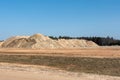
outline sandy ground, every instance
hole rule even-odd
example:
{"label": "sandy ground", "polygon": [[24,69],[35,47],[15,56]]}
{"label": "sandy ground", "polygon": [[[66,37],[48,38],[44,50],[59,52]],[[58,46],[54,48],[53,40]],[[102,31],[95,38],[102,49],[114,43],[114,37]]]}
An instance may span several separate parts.
{"label": "sandy ground", "polygon": [[[83,73],[76,73],[64,71],[54,68],[43,66],[28,65],[16,64],[4,63],[0,63],[0,80],[120,80],[120,77],[116,77],[103,75],[87,74]],[[105,57],[108,58],[120,58],[120,47],[99,47],[97,48],[88,48],[72,49],[7,49],[1,48],[0,51],[0,55],[38,55],[55,56],[59,56],[76,57],[97,57],[101,58]]]}
{"label": "sandy ground", "polygon": [[94,47],[92,48],[86,48],[72,49],[8,49],[4,48],[6,49],[2,48],[0,50],[0,54],[11,55],[15,55],[13,54],[18,55],[39,55],[54,56],[65,56],[69,57],[70,56],[75,57],[73,56],[78,57],[100,57],[98,58],[102,57],[115,58],[120,58],[120,47],[98,47],[94,48]]}
{"label": "sandy ground", "polygon": [[76,73],[64,71],[57,69],[44,66],[27,65],[17,64],[3,63],[0,63],[0,80],[120,80],[120,77],[116,77],[101,75],[88,74],[82,73]]}

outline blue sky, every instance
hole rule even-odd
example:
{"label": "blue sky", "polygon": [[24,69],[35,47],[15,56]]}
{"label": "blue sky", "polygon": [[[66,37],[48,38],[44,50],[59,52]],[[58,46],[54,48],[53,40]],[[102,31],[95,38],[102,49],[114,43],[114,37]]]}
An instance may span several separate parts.
{"label": "blue sky", "polygon": [[0,0],[0,39],[4,39],[15,35],[31,35],[37,33],[41,33],[47,35],[59,36],[60,35],[65,36],[63,35],[72,36],[109,36],[120,39],[120,0]]}

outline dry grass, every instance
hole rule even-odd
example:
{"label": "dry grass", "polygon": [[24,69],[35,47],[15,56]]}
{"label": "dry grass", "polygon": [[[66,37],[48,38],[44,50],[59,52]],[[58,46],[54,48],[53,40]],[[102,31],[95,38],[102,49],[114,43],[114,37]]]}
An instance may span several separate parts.
{"label": "dry grass", "polygon": [[60,70],[57,68],[48,67],[44,66],[31,65],[14,63],[1,63],[0,61],[0,79],[3,80],[120,80],[120,77],[114,76],[100,75],[94,74],[78,73],[74,72],[70,72],[62,70]]}
{"label": "dry grass", "polygon": [[98,48],[88,48],[70,49],[40,49],[42,50],[34,49],[4,49],[0,49],[0,62],[20,63],[25,64],[43,65],[45,66],[56,67],[65,70],[77,72],[82,72],[91,73],[100,74],[116,76],[120,76],[120,47],[100,47]]}
{"label": "dry grass", "polygon": [[120,58],[96,58],[80,57],[66,57],[50,56],[46,56],[30,55],[0,55],[0,62],[18,63],[26,64],[41,65],[53,67],[56,67],[64,70],[76,72],[79,72],[92,73],[106,75],[116,76],[120,76]]}

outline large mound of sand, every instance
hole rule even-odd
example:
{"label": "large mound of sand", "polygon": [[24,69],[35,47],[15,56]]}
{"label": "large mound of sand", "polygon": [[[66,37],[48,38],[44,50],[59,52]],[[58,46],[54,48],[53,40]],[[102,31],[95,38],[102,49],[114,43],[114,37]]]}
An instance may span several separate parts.
{"label": "large mound of sand", "polygon": [[82,40],[74,39],[70,39],[68,40],[64,39],[54,40],[50,38],[47,36],[45,36],[41,34],[35,34],[31,36],[18,36],[12,37],[4,41],[1,45],[2,48],[27,48],[40,49],[44,49],[48,48],[51,49],[66,48],[73,48],[88,47],[95,47],[99,46],[95,43],[91,41],[80,39]]}

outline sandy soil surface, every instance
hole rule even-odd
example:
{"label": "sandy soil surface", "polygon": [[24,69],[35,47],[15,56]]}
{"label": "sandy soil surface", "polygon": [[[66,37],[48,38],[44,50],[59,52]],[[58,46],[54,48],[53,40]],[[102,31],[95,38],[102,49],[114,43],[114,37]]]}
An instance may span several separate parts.
{"label": "sandy soil surface", "polygon": [[68,72],[53,68],[44,66],[27,65],[17,64],[3,63],[0,63],[0,80],[120,80],[120,77],[116,77],[101,75],[88,74],[82,73],[78,73]]}
{"label": "sandy soil surface", "polygon": [[[120,80],[120,77],[101,75],[91,74],[81,73],[77,73],[69,72],[57,69],[58,68],[54,68],[43,66],[27,65],[18,64],[2,63],[0,63],[0,80]],[[0,55],[37,55],[54,56],[58,56],[77,57],[95,57],[104,58],[102,57],[111,58],[120,58],[120,47],[99,47],[97,48],[87,48],[71,49],[11,49],[1,48],[0,51]]]}
{"label": "sandy soil surface", "polygon": [[116,58],[120,58],[120,47],[96,47],[96,48],[94,47],[92,48],[86,48],[72,49],[13,49],[7,48],[9,49],[3,48],[0,49],[0,54],[11,55],[15,55],[13,54],[18,55],[39,55],[54,56],[65,56],[69,57],[70,56],[75,57],[73,56],[78,57],[101,57]]}

